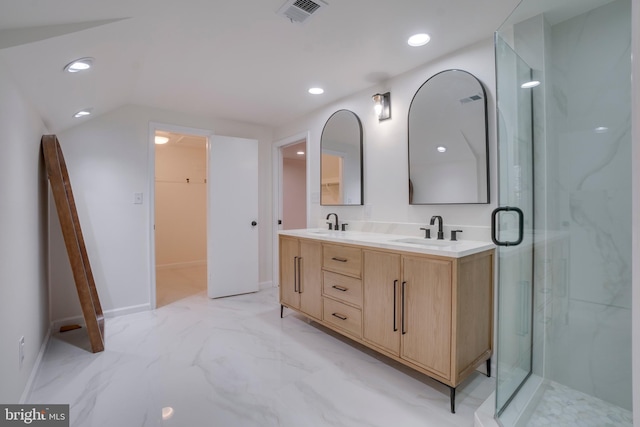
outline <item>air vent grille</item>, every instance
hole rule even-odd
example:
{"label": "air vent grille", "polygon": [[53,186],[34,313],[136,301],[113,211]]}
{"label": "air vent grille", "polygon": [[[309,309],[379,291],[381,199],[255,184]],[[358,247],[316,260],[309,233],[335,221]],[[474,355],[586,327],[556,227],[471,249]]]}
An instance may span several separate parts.
{"label": "air vent grille", "polygon": [[471,96],[466,98],[460,99],[460,103],[464,104],[467,103],[482,99],[482,96],[478,95],[473,95]]}
{"label": "air vent grille", "polygon": [[321,7],[320,6],[320,5],[312,1],[308,0],[298,0],[292,5],[301,9],[309,14],[311,14]]}
{"label": "air vent grille", "polygon": [[292,22],[301,23],[305,22],[311,15],[315,13],[321,8],[328,5],[327,3],[322,0],[288,0],[277,12],[277,14],[286,18]]}

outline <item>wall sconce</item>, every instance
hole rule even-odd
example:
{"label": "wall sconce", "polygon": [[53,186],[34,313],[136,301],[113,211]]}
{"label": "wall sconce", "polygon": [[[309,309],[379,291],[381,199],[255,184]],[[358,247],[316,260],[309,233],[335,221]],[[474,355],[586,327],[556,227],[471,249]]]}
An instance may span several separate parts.
{"label": "wall sconce", "polygon": [[390,92],[387,92],[383,94],[375,94],[372,98],[374,102],[374,108],[379,120],[380,121],[388,119],[391,117],[390,100]]}

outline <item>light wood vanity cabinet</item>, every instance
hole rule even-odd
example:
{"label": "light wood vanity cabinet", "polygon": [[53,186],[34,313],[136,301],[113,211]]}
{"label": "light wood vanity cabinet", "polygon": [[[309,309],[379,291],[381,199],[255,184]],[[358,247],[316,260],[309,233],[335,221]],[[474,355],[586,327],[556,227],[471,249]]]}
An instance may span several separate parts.
{"label": "light wood vanity cabinet", "polygon": [[362,250],[358,247],[347,246],[323,243],[323,260],[322,264],[323,274],[323,320],[335,329],[360,339],[362,335]]}
{"label": "light wood vanity cabinet", "polygon": [[[452,261],[410,256],[403,256],[403,273],[400,294],[401,304],[401,357],[439,376],[443,380],[451,380],[452,323]],[[448,385],[455,385],[453,381]]]}
{"label": "light wood vanity cabinet", "polygon": [[366,250],[364,254],[364,289],[365,295],[364,318],[364,340],[396,356],[436,375],[442,380],[450,380],[451,324],[451,279],[452,261],[437,259],[421,256],[409,256],[392,253]]}
{"label": "light wood vanity cabinet", "polygon": [[[281,304],[313,317],[324,325],[427,375],[449,386],[451,393],[451,411],[455,412],[455,391],[457,386],[482,363],[486,361],[489,375],[493,336],[493,249],[459,258],[454,258],[366,247],[357,245],[317,242],[321,247],[321,256],[315,246],[313,252],[322,262],[305,263],[302,252],[296,252],[290,237],[280,236]],[[313,286],[315,296],[321,307],[321,319],[296,305],[296,298],[288,295],[294,287],[292,278],[288,283],[285,279],[292,276],[296,257],[302,257],[303,270],[295,267],[305,277],[307,289],[311,288],[308,280],[317,280],[320,292]],[[289,291],[285,292],[283,286],[289,287]],[[313,272],[304,269],[314,268]]]}
{"label": "light wood vanity cabinet", "polygon": [[280,300],[283,305],[297,310],[317,320],[322,320],[322,277],[321,273],[322,253],[322,246],[320,242],[312,240],[292,238],[280,236]]}
{"label": "light wood vanity cabinet", "polygon": [[364,250],[364,316],[363,335],[364,340],[396,356],[400,356],[400,302],[401,256],[397,254]]}

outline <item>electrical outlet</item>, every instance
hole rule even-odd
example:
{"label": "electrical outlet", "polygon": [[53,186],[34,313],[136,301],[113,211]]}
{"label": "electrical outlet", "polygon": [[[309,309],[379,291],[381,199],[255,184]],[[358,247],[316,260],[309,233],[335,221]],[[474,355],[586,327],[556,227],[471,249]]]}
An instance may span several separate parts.
{"label": "electrical outlet", "polygon": [[24,350],[25,340],[23,335],[19,340],[19,368],[21,369],[23,365],[23,362],[25,357],[24,352]]}

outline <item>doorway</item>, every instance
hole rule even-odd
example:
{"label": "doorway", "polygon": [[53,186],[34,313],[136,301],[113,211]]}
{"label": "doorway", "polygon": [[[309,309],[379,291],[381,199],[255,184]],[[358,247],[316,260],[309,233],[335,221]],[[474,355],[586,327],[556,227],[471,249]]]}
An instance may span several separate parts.
{"label": "doorway", "polygon": [[281,229],[285,230],[307,228],[307,210],[306,201],[307,197],[306,174],[306,141],[301,141],[282,148],[282,156],[283,160],[282,171],[282,225]]}
{"label": "doorway", "polygon": [[309,148],[309,132],[304,132],[289,137],[274,143],[272,155],[273,163],[273,214],[274,218],[273,239],[273,280],[274,286],[279,286],[279,258],[278,231],[284,229],[309,228],[310,208],[310,202],[315,198],[319,204],[319,192],[311,193],[309,174],[310,169]]}
{"label": "doorway", "polygon": [[161,307],[193,295],[206,292],[207,288],[207,137],[166,131],[155,130],[155,177],[154,181],[155,241],[156,307]]}

